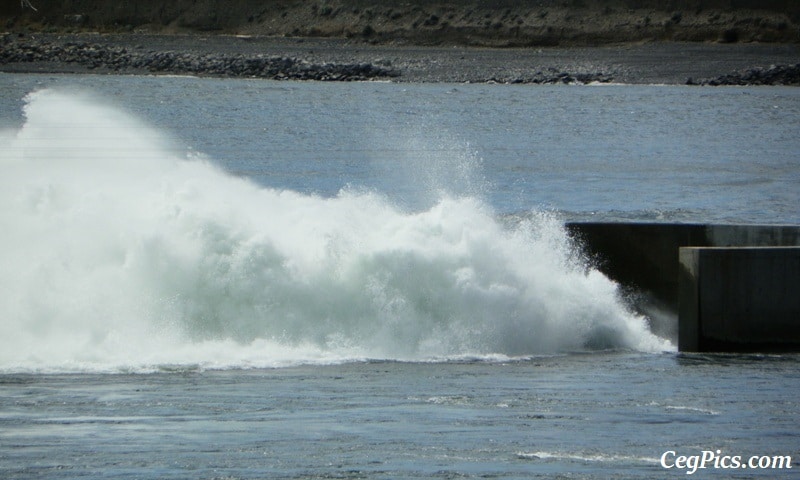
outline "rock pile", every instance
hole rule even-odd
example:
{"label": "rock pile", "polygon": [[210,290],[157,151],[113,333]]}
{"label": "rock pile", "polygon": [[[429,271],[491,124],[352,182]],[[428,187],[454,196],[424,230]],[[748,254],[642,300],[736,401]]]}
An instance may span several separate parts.
{"label": "rock pile", "polygon": [[800,64],[793,65],[774,65],[767,68],[755,68],[721,76],[715,78],[696,81],[691,78],[687,80],[687,84],[692,85],[726,86],[747,85],[781,85],[800,86]]}
{"label": "rock pile", "polygon": [[555,69],[551,69],[547,72],[539,71],[531,75],[517,76],[509,79],[493,77],[486,81],[488,83],[519,84],[579,84],[602,83],[609,83],[614,81],[613,76],[602,73],[571,73],[560,71]]}
{"label": "rock pile", "polygon": [[398,71],[369,63],[347,64],[324,63],[314,64],[296,58],[238,54],[199,54],[187,52],[159,51],[146,51],[82,42],[53,43],[31,38],[17,38],[6,34],[0,41],[0,65],[17,63],[50,62],[77,65],[87,69],[117,72],[141,72],[229,77],[246,77],[287,80],[358,81],[395,77],[401,75]]}

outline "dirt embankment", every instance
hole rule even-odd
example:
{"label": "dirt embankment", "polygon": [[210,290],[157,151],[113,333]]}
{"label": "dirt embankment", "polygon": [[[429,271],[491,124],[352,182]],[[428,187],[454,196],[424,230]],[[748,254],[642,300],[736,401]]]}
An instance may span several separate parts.
{"label": "dirt embankment", "polygon": [[331,37],[357,39],[372,43],[509,47],[595,45],[644,41],[699,41],[800,43],[800,3],[795,0],[414,0],[407,1],[331,0],[175,0],[168,2],[149,0],[108,1],[104,0],[6,0],[0,4],[0,31],[25,32],[186,33],[196,32],[288,37]]}

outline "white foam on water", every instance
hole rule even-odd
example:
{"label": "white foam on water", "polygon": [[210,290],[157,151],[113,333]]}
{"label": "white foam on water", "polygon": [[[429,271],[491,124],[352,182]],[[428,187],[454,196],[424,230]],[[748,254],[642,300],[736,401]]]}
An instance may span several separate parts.
{"label": "white foam on water", "polygon": [[649,464],[658,464],[660,459],[653,457],[649,457],[596,453],[551,452],[541,451],[533,452],[517,452],[517,458],[528,460],[557,461],[575,461],[585,463],[612,463],[629,462]]}
{"label": "white foam on water", "polygon": [[617,285],[584,263],[558,220],[543,213],[510,227],[502,224],[481,198],[443,196],[429,210],[406,212],[379,194],[344,190],[331,199],[266,188],[227,174],[207,161],[186,159],[164,135],[127,114],[86,95],[44,89],[26,97],[24,126],[0,137],[0,203],[0,371],[144,371],[168,365],[214,368],[276,367],[306,363],[334,363],[373,358],[417,361],[433,359],[509,357],[602,348],[661,351],[675,348],[649,332],[645,319],[630,312],[619,297]]}

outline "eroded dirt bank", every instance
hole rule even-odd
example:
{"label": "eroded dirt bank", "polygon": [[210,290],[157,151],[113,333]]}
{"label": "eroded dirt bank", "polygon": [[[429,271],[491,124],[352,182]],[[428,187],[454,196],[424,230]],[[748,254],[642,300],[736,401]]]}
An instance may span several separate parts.
{"label": "eroded dirt bank", "polygon": [[110,2],[103,0],[11,0],[0,3],[0,72],[121,73],[162,73],[306,80],[352,80],[385,79],[396,81],[529,83],[579,83],[598,82],[692,84],[800,84],[800,3],[793,0],[487,0],[394,2],[357,0],[177,0],[170,2],[147,0]]}
{"label": "eroded dirt bank", "polygon": [[424,0],[401,1],[375,0],[175,0],[168,2],[153,0],[118,1],[96,0],[8,0],[0,4],[0,29],[57,32],[75,31],[171,33],[205,32],[270,36],[356,38],[375,43],[406,43],[418,45],[522,46],[588,45],[644,41],[800,42],[800,2],[793,0]]}

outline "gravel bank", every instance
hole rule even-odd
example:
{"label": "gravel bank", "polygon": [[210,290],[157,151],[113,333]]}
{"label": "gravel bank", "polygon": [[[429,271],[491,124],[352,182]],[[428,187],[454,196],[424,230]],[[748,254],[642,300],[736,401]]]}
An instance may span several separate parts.
{"label": "gravel bank", "polygon": [[317,38],[287,38],[211,35],[80,34],[7,34],[0,36],[0,71],[11,72],[157,74],[176,74],[306,80],[389,80],[397,82],[558,83],[611,82],[637,84],[777,84],[800,85],[800,46],[793,44],[731,44],[684,42],[654,42],[596,47],[486,48],[391,45],[377,45],[343,39]]}

